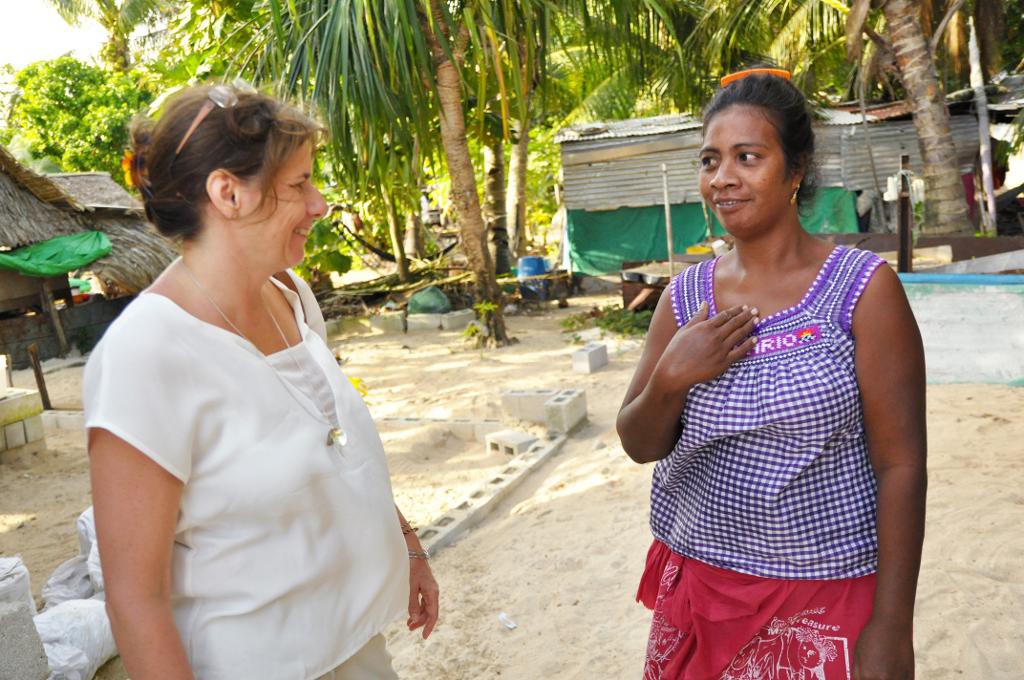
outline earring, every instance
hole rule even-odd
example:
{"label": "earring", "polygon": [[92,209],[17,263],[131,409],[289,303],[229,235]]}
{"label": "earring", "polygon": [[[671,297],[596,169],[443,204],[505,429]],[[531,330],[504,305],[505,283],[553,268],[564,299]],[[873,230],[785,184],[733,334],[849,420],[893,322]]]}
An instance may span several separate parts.
{"label": "earring", "polygon": [[712,223],[710,215],[706,204],[702,198],[701,205],[706,226],[706,234],[710,236],[712,232]]}
{"label": "earring", "polygon": [[800,187],[800,185],[798,184],[792,195],[790,200],[790,204],[795,205],[797,201],[797,197]]}

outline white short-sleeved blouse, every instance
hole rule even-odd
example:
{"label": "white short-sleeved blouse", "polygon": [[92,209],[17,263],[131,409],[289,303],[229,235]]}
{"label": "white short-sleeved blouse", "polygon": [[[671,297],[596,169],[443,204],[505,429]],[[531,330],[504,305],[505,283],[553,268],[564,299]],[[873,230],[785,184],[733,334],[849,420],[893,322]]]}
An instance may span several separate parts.
{"label": "white short-sleeved blouse", "polygon": [[[337,667],[408,608],[408,557],[397,522],[383,446],[364,402],[339,369],[323,338],[306,324],[299,296],[279,285],[292,304],[304,344],[324,374],[336,399],[338,420],[348,436],[342,448],[326,444],[327,430],[314,397],[303,396],[276,374],[269,360],[244,338],[199,320],[160,294],[142,293],[112,324],[88,361],[83,381],[87,428],[105,428],[143,453],[184,483],[173,551],[172,600],[175,620],[197,679],[260,678],[308,680]],[[313,298],[304,282],[292,276],[307,302]],[[309,323],[323,323],[317,309]]]}

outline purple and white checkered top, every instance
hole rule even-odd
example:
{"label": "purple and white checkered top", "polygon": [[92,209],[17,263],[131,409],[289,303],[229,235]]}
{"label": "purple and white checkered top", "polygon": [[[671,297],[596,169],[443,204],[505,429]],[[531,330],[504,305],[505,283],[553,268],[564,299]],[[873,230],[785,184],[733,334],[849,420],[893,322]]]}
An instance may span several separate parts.
{"label": "purple and white checkered top", "polygon": [[[755,328],[757,347],[717,378],[691,388],[682,415],[682,434],[670,455],[656,464],[653,477],[651,518],[652,534],[675,552],[718,567],[767,578],[792,579],[843,579],[874,573],[877,560],[876,485],[867,450],[851,329],[854,307],[873,273],[883,261],[872,253],[839,246],[832,251],[809,289],[797,305],[762,319]],[[672,280],[669,291],[677,324],[683,326],[707,300],[711,317],[716,314],[713,284],[717,258],[690,267]]]}

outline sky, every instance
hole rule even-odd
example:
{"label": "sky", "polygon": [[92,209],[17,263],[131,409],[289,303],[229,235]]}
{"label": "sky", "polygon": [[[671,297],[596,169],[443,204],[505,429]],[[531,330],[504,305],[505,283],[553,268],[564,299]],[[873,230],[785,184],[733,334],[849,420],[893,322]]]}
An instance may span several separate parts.
{"label": "sky", "polygon": [[69,26],[57,13],[48,0],[0,0],[0,4],[6,10],[0,23],[0,64],[10,64],[19,69],[35,61],[53,59],[68,53],[84,61],[92,61],[105,39],[105,32],[95,21],[87,20],[75,27]]}

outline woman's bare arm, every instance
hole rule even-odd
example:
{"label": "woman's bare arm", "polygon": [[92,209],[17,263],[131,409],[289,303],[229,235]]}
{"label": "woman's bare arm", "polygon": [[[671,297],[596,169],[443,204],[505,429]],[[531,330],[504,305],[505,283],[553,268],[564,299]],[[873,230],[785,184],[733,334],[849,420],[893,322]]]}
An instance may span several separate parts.
{"label": "woman's bare arm", "polygon": [[854,658],[854,676],[859,680],[878,678],[912,679],[914,671],[912,623],[924,530],[926,487],[926,428],[924,355],[920,334],[896,274],[884,266],[871,279],[855,311],[853,326],[856,348],[855,363],[863,406],[868,450],[877,481],[878,571],[873,613],[858,642]]}
{"label": "woman's bare arm", "polygon": [[[410,585],[407,626],[411,632],[422,627],[422,637],[427,640],[439,619],[439,587],[433,576],[428,560],[417,557],[410,557]],[[410,552],[420,553],[424,550],[417,536],[396,504],[398,520]]]}
{"label": "woman's bare arm", "polygon": [[672,308],[670,297],[667,291],[662,296],[655,311],[642,355],[617,417],[616,428],[625,451],[635,462],[644,463],[662,459],[670,453],[680,434],[680,418],[690,387],[718,376],[753,347],[754,339],[748,337],[757,319],[757,310],[734,306],[709,320],[706,303],[683,328],[678,328]]}
{"label": "woman's bare arm", "polygon": [[89,431],[90,466],[95,517],[106,592],[106,606],[117,645],[129,675],[138,680],[192,680],[193,676],[179,633],[173,620],[170,600],[171,556],[183,484],[135,448],[106,430],[94,428]]}

